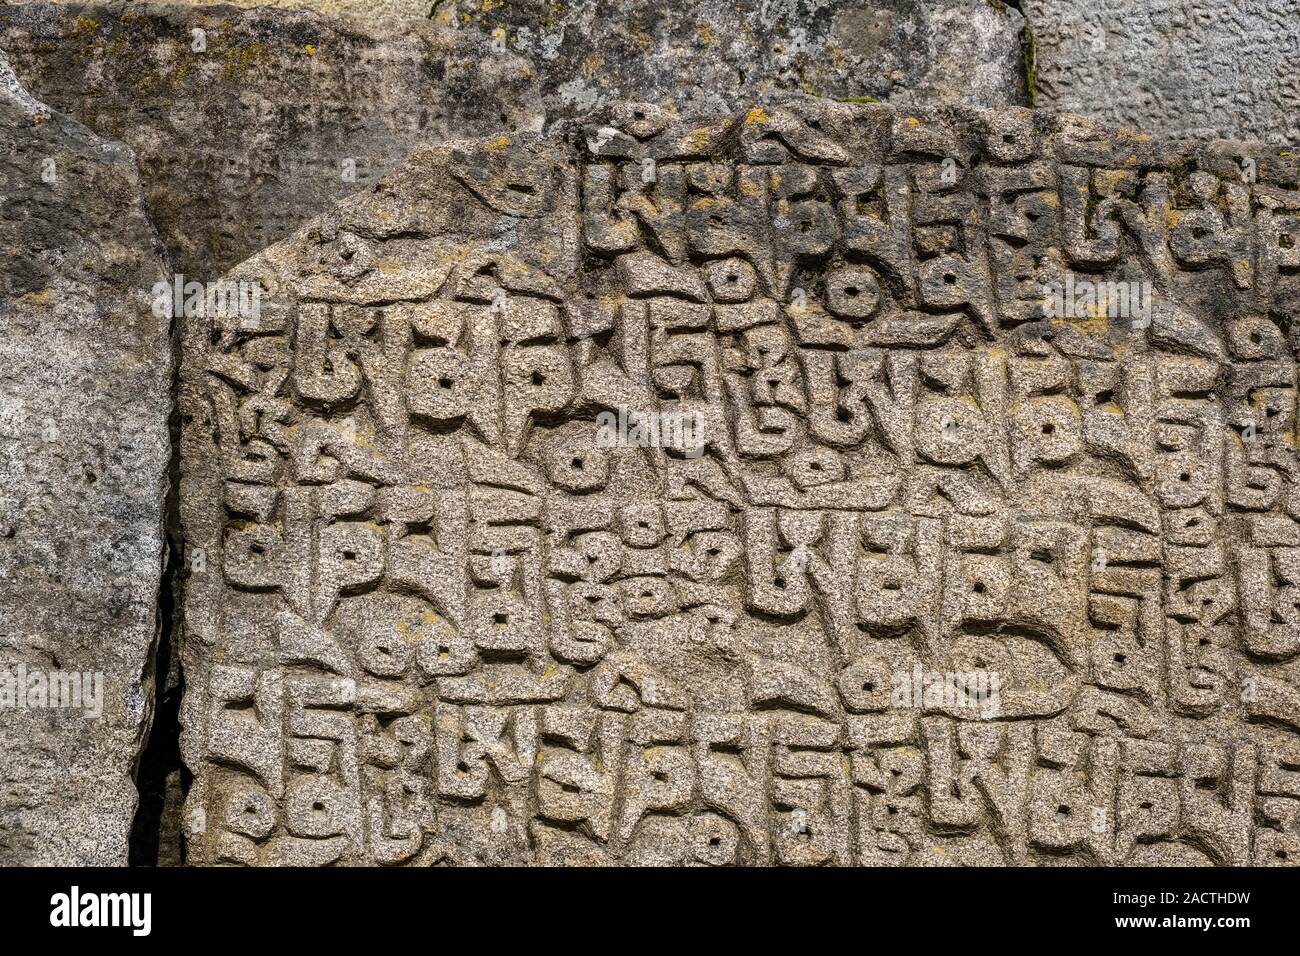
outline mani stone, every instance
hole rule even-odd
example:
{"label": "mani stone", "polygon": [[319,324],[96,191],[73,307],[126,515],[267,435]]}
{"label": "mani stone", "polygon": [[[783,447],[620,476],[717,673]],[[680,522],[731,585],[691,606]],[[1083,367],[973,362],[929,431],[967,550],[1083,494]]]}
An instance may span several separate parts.
{"label": "mani stone", "polygon": [[836,97],[915,98],[993,105],[1025,102],[1020,49],[1022,19],[1014,11],[978,0],[947,0],[922,6],[899,0],[835,0],[808,5],[766,0],[711,0],[684,8],[649,0],[626,3],[438,3],[434,20],[334,18],[315,11],[137,3],[0,5],[0,45],[29,89],[101,134],[129,144],[138,155],[149,208],[175,267],[187,276],[206,282],[293,231],[338,199],[374,184],[419,144],[505,132],[539,132],[557,120],[625,96],[670,107],[730,110],[774,94],[801,93]]}
{"label": "mani stone", "polygon": [[1168,137],[1252,139],[1276,143],[1300,144],[1300,91],[1295,72],[1300,49],[1300,0],[1189,0],[1180,4],[1147,0],[1097,0],[1083,4],[1068,0],[1025,0],[1023,7],[1033,35],[1035,104],[1055,109],[1082,112],[1106,122]]}
{"label": "mani stone", "polygon": [[1243,182],[1237,154],[1163,142],[1073,116],[1023,110],[916,109],[804,100],[688,119],[644,103],[621,103],[546,136],[506,135],[417,149],[399,170],[231,272],[264,292],[257,311],[184,322],[181,509],[187,542],[182,753],[194,780],[184,814],[189,861],[201,864],[1283,864],[1300,861],[1300,471],[1296,453],[1300,197],[1296,157],[1252,146],[1258,176]]}
{"label": "mani stone", "polygon": [[146,184],[146,201],[177,271],[197,281],[211,282],[236,263],[286,236],[337,199],[373,182],[397,165],[418,141],[533,124],[525,62],[514,56],[488,57],[486,47],[420,21],[350,22],[303,10],[173,6],[138,3],[108,5],[31,3],[0,8],[0,45],[27,87],[98,132],[133,146]]}
{"label": "mani stone", "polygon": [[160,244],[145,212],[140,181],[130,149],[102,139],[26,94],[0,57],[0,249],[4,284],[0,291],[0,688],[0,865],[124,865],[137,796],[132,776],[150,725],[168,471],[171,358],[169,322],[151,313],[151,288],[166,277]]}

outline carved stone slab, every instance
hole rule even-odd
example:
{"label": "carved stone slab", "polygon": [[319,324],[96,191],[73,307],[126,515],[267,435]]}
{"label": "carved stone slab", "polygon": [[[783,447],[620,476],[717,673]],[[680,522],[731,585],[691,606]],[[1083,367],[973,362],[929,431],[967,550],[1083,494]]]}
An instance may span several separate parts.
{"label": "carved stone slab", "polygon": [[259,314],[187,323],[183,380],[183,507],[187,541],[184,756],[195,777],[185,813],[190,861],[213,864],[651,863],[912,864],[1294,864],[1300,854],[1300,476],[1295,448],[1300,176],[1295,157],[1261,148],[1244,157],[1170,145],[1064,114],[891,109],[822,101],[683,120],[648,105],[621,104],[551,140],[508,135],[418,150],[399,171],[233,272],[265,292]]}
{"label": "carved stone slab", "polygon": [[128,143],[139,156],[149,207],[177,271],[205,283],[295,230],[337,200],[377,182],[419,144],[506,131],[537,132],[556,120],[623,97],[726,111],[775,94],[805,93],[831,97],[909,97],[980,105],[1023,104],[1019,14],[978,0],[950,0],[922,5],[896,0],[834,0],[809,4],[767,0],[664,4],[656,0],[544,3],[439,3],[435,20],[376,19],[374,4],[365,4],[365,19],[336,18],[314,11],[138,3],[26,3],[0,6],[0,44],[29,90],[103,135]]}
{"label": "carved stone slab", "polygon": [[130,149],[104,140],[28,95],[0,56],[0,418],[0,778],[0,865],[124,865],[136,802],[133,774],[150,722],[168,463],[172,365],[168,320],[152,313],[150,291],[165,275],[160,244],[145,212],[137,169]]}

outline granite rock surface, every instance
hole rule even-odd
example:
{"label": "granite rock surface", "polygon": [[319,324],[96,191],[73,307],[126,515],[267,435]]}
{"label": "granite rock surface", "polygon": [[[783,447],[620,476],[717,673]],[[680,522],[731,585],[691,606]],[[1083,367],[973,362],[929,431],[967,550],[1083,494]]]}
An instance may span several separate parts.
{"label": "granite rock surface", "polygon": [[155,315],[151,293],[167,276],[160,242],[147,216],[140,177],[130,149],[102,138],[26,93],[0,57],[0,249],[3,283],[0,293],[0,740],[0,864],[124,865],[136,802],[135,769],[150,725],[169,459],[172,366],[169,317]]}
{"label": "granite rock surface", "polygon": [[229,279],[263,290],[259,314],[185,323],[181,500],[188,546],[203,562],[187,581],[183,753],[195,780],[184,815],[189,859],[199,864],[478,863],[1293,865],[1299,855],[1300,463],[1297,459],[1297,297],[1300,293],[1300,169],[1287,150],[1254,146],[1245,178],[1238,149],[1179,145],[1068,114],[800,100],[693,117],[627,101],[551,132],[420,147],[399,170],[233,270]]}

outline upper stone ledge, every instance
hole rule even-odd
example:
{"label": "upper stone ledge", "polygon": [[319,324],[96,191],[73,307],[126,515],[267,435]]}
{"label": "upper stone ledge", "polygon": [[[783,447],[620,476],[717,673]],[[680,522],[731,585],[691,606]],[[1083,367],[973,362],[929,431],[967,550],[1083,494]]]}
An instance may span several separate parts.
{"label": "upper stone ledge", "polygon": [[846,98],[999,104],[1024,102],[1018,13],[977,0],[950,0],[922,6],[893,0],[823,2],[809,17],[791,15],[789,4],[708,1],[683,9],[637,0],[630,3],[438,4],[434,20],[361,17],[371,6],[350,5],[343,19],[312,10],[121,3],[28,3],[0,6],[0,41],[23,82],[45,100],[103,134],[131,144],[140,158],[151,213],[180,272],[207,280],[285,236],[336,199],[377,182],[418,144],[469,136],[536,131],[612,102],[638,100],[686,113],[736,109],[792,92]]}

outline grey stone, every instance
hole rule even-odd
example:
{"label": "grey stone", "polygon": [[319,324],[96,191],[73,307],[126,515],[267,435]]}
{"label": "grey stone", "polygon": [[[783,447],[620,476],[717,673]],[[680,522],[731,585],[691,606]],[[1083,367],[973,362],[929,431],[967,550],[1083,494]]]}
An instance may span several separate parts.
{"label": "grey stone", "polygon": [[0,57],[0,242],[4,287],[0,291],[0,740],[0,864],[124,865],[137,795],[132,777],[150,722],[165,499],[168,487],[171,356],[168,319],[153,315],[151,291],[166,276],[160,244],[147,216],[131,150],[102,139],[26,94]]}
{"label": "grey stone", "polygon": [[785,93],[997,104],[1024,102],[1018,13],[980,0],[946,0],[921,6],[900,0],[831,0],[806,4],[752,0],[665,5],[653,0],[630,3],[442,3],[431,20],[334,18],[314,11],[136,3],[82,4],[25,3],[0,7],[0,43],[28,88],[103,135],[131,144],[139,158],[151,214],[179,271],[205,282],[293,231],[333,201],[377,181],[420,143],[502,132],[538,131],[565,116],[626,97],[666,107],[728,109]]}
{"label": "grey stone", "polygon": [[894,0],[707,0],[670,4],[649,0],[526,0],[504,3],[453,0],[435,7],[438,22],[472,25],[533,63],[544,95],[547,119],[570,117],[619,100],[647,101],[688,112],[732,110],[756,104],[772,94],[802,93],[815,96],[991,106],[1026,103],[1022,61],[1022,16],[1006,5],[985,0],[940,0],[924,3]]}
{"label": "grey stone", "polygon": [[181,505],[188,544],[182,753],[195,779],[184,811],[189,860],[198,864],[479,863],[1294,865],[1299,860],[1300,464],[1296,457],[1300,169],[1286,150],[1249,147],[1255,175],[1244,181],[1238,150],[1175,145],[1071,115],[791,100],[700,118],[627,102],[553,132],[420,147],[398,171],[236,268],[229,278],[266,291],[256,312],[185,322]]}
{"label": "grey stone", "polygon": [[1024,0],[1023,7],[1033,35],[1035,105],[1077,112],[1152,135],[1206,139],[1215,137],[1295,144],[1300,141],[1300,89],[1296,77],[1296,62],[1300,47],[1300,0],[1188,0],[1179,4],[1146,0],[1097,0],[1083,4],[1070,0]]}

